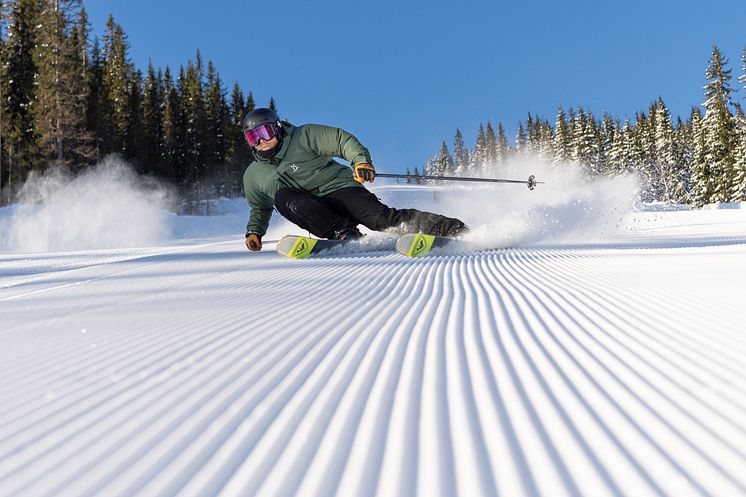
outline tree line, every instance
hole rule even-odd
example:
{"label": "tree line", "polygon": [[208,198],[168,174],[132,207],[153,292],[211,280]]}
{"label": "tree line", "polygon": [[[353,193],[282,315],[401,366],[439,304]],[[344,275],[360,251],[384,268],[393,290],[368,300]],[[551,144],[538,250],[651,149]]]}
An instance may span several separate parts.
{"label": "tree line", "polygon": [[[151,63],[144,73],[131,62],[127,37],[119,23],[110,15],[102,41],[93,37],[85,8],[80,0],[16,0],[2,3],[2,29],[0,33],[0,140],[0,205],[12,202],[15,193],[31,173],[62,165],[75,171],[93,165],[108,154],[118,154],[134,166],[139,173],[151,175],[176,185],[187,206],[190,200],[242,194],[241,178],[250,154],[242,135],[240,123],[245,113],[256,108],[251,90],[247,96],[236,82],[229,96],[212,61],[205,64],[198,50],[195,59],[173,71],[168,67],[156,70]],[[272,98],[267,106],[277,109]]]}
{"label": "tree line", "polygon": [[[119,154],[141,172],[176,184],[187,211],[194,200],[242,194],[241,176],[250,158],[240,128],[242,116],[256,107],[251,90],[247,96],[237,82],[228,94],[212,61],[204,63],[200,54],[174,72],[168,67],[155,69],[151,63],[143,74],[128,57],[129,43],[121,26],[110,15],[102,41],[93,37],[82,0],[13,0],[0,3],[0,205],[10,203],[29,174],[60,165],[76,170],[94,165],[109,154]],[[694,106],[686,119],[672,117],[662,98],[624,121],[604,113],[600,118],[582,108],[559,110],[553,121],[529,114],[527,120],[519,122],[517,135],[511,144],[501,123],[480,125],[474,148],[466,147],[461,130],[456,130],[451,152],[444,141],[438,154],[428,161],[422,172],[434,175],[499,175],[502,166],[521,156],[536,157],[559,167],[570,162],[579,163],[591,175],[639,174],[642,182],[641,200],[696,204],[744,200],[746,196],[746,122],[742,106],[736,101],[729,63],[714,46],[706,74],[704,111]],[[742,74],[737,80],[746,88],[746,52],[744,48]],[[276,110],[274,98],[266,105]]]}
{"label": "tree line", "polygon": [[[549,120],[529,114],[526,122],[520,121],[514,146],[507,138],[503,124],[480,124],[475,146],[471,149],[465,146],[462,132],[457,128],[451,152],[444,140],[438,154],[426,163],[425,172],[430,175],[500,175],[501,167],[520,156],[530,156],[559,167],[569,163],[578,163],[592,176],[636,173],[641,179],[641,200],[702,205],[717,202],[732,202],[746,200],[746,121],[742,105],[736,100],[729,62],[715,45],[706,72],[704,111],[694,106],[685,121],[679,117],[674,121],[662,97],[653,102],[646,111],[637,112],[632,121],[628,118],[622,121],[605,113],[599,118],[581,107],[567,110],[560,108],[552,125]],[[742,74],[738,79],[746,92],[746,47],[742,56]]]}

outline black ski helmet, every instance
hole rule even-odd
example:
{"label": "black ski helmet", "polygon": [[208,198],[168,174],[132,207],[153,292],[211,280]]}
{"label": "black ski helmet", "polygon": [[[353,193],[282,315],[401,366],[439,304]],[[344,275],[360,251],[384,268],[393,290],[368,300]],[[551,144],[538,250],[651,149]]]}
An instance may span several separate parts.
{"label": "black ski helmet", "polygon": [[248,113],[243,119],[242,124],[242,130],[244,134],[248,131],[253,129],[263,124],[271,124],[275,129],[276,134],[282,127],[279,117],[275,112],[267,108],[258,108]]}

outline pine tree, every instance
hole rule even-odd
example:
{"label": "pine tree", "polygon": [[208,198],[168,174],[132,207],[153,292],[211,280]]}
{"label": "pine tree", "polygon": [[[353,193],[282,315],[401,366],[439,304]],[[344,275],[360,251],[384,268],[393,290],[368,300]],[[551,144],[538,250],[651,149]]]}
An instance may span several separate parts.
{"label": "pine tree", "polygon": [[611,175],[621,174],[625,169],[624,138],[624,130],[617,122],[612,132],[611,143],[608,148],[606,164],[606,174]]}
{"label": "pine tree", "polygon": [[657,160],[657,180],[660,184],[660,200],[667,202],[679,202],[684,196],[684,188],[681,182],[681,165],[677,163],[675,152],[674,133],[669,111],[660,97],[656,109],[655,145]]}
{"label": "pine tree", "polygon": [[242,176],[245,169],[251,161],[250,149],[247,144],[241,128],[243,118],[246,112],[246,103],[243,92],[238,83],[234,83],[229,107],[230,121],[230,125],[226,131],[228,150],[228,156],[227,160],[231,178],[234,178],[234,183],[229,185],[229,195],[234,195],[239,194],[242,190]]}
{"label": "pine tree", "polygon": [[699,109],[695,108],[692,113],[691,120],[691,130],[693,141],[692,183],[691,200],[696,206],[702,206],[710,202],[713,195],[713,186],[714,182],[710,180],[711,171],[708,165],[706,156],[707,152],[706,139],[706,131],[704,125],[704,119]]}
{"label": "pine tree", "polygon": [[475,164],[472,166],[473,170],[480,174],[486,171],[488,159],[487,142],[484,125],[480,122],[479,130],[476,141],[475,150]]}
{"label": "pine tree", "polygon": [[256,109],[255,98],[254,100],[253,93],[250,91],[247,98],[245,106],[244,112],[248,113]]}
{"label": "pine tree", "polygon": [[268,108],[273,111],[279,115],[275,99],[272,97],[271,96],[268,106]]}
{"label": "pine tree", "polygon": [[0,153],[0,201],[10,203],[14,189],[21,185],[28,172],[38,165],[38,140],[34,127],[31,105],[35,96],[35,86],[36,62],[33,56],[33,49],[36,45],[37,27],[41,13],[38,2],[34,0],[17,0],[7,15],[8,22],[2,48],[2,62],[0,75],[2,126],[0,130],[2,134],[2,146]]}
{"label": "pine tree", "polygon": [[[733,185],[731,191],[731,198],[735,201],[746,201],[746,117],[744,114],[743,107],[739,104],[735,118],[737,135],[736,150],[734,156],[734,176]],[[742,90],[746,93],[746,45],[742,55],[742,73],[739,77],[739,81],[743,84]],[[746,99],[746,95],[742,98]]]}
{"label": "pine tree", "polygon": [[525,154],[527,151],[527,136],[525,131],[523,125],[522,121],[519,121],[519,126],[518,131],[516,137],[516,154]]}
{"label": "pine tree", "polygon": [[454,166],[456,174],[460,174],[468,169],[466,149],[461,131],[457,128],[454,139]]}
{"label": "pine tree", "polygon": [[218,186],[221,194],[226,194],[237,181],[231,177],[231,171],[227,162],[229,141],[228,130],[231,125],[231,117],[225,97],[225,92],[220,77],[211,60],[208,65],[205,101],[206,127],[207,127],[206,158],[208,167],[212,170],[220,167],[219,174],[221,181]]}
{"label": "pine tree", "polygon": [[511,147],[506,135],[505,129],[501,121],[498,125],[497,138],[497,148],[496,161],[498,164],[506,162],[509,159],[511,151]]}
{"label": "pine tree", "polygon": [[128,128],[133,116],[130,115],[131,107],[132,80],[134,76],[134,68],[128,58],[128,46],[126,36],[123,31],[121,25],[115,22],[113,16],[109,16],[107,23],[107,30],[104,37],[102,82],[103,90],[104,108],[105,112],[101,117],[106,121],[103,125],[105,141],[104,153],[113,152],[125,154],[126,150]]}
{"label": "pine tree", "polygon": [[705,138],[705,160],[707,164],[704,175],[697,179],[707,182],[709,186],[706,191],[711,192],[704,202],[727,202],[734,198],[736,183],[735,163],[736,133],[734,120],[730,109],[732,104],[731,95],[733,91],[729,84],[731,71],[727,68],[728,62],[715,45],[706,74],[707,84],[705,88],[705,107],[706,111],[703,123]]}
{"label": "pine tree", "polygon": [[143,137],[142,138],[142,151],[141,155],[143,163],[143,169],[146,173],[153,174],[157,174],[160,170],[160,149],[159,144],[162,134],[162,118],[163,105],[161,92],[162,74],[157,75],[151,62],[144,82],[143,94],[142,111]]}
{"label": "pine tree", "polygon": [[31,106],[35,128],[38,133],[43,161],[71,165],[81,165],[92,159],[91,145],[92,137],[87,130],[86,113],[89,87],[87,81],[87,18],[78,0],[45,0],[39,19],[37,44],[34,53],[37,68],[36,81],[36,94]]}
{"label": "pine tree", "polygon": [[445,140],[442,144],[441,151],[439,157],[439,169],[443,172],[440,174],[449,175],[454,175],[454,163],[452,155],[449,152]]}
{"label": "pine tree", "polygon": [[163,94],[162,127],[159,145],[160,152],[159,171],[160,176],[175,182],[178,178],[177,168],[182,158],[180,153],[184,138],[184,122],[183,113],[177,87],[172,78],[170,69],[165,67],[162,89]]}
{"label": "pine tree", "polygon": [[734,118],[736,131],[736,149],[734,155],[734,177],[730,195],[731,201],[746,201],[746,117],[739,105],[739,111]]}
{"label": "pine tree", "polygon": [[557,114],[555,124],[555,130],[553,142],[553,148],[554,164],[556,165],[570,161],[572,157],[571,139],[571,131],[568,125],[566,115],[563,108],[560,107]]}
{"label": "pine tree", "polygon": [[136,70],[128,82],[127,95],[127,106],[126,111],[129,118],[126,124],[125,129],[124,155],[135,164],[137,172],[144,173],[144,133],[142,123],[142,118],[143,112],[142,108],[143,100],[142,90],[143,86],[143,79],[141,70]]}
{"label": "pine tree", "polygon": [[[623,153],[625,172],[640,172],[641,166],[644,156],[642,141],[639,137],[640,133],[639,129],[634,125],[630,124],[629,120],[626,120],[622,131]],[[637,123],[640,119],[638,113]]]}
{"label": "pine tree", "polygon": [[98,161],[108,150],[109,139],[107,134],[110,128],[111,107],[104,84],[104,61],[99,42],[96,38],[93,43],[88,70],[88,101],[86,105],[86,117],[87,129],[92,133],[92,144],[94,160]]}
{"label": "pine tree", "polygon": [[572,159],[582,165],[587,172],[596,173],[598,140],[595,119],[590,112],[586,113],[582,107],[579,107],[577,113],[572,121],[571,125]]}
{"label": "pine tree", "polygon": [[538,123],[538,128],[537,141],[538,139],[537,148],[538,158],[544,163],[552,163],[554,157],[553,152],[554,135],[553,130],[547,119]]}
{"label": "pine tree", "polygon": [[496,165],[498,153],[498,143],[496,134],[493,125],[488,121],[485,133],[486,163],[487,162],[489,170],[493,170]]}
{"label": "pine tree", "polygon": [[182,103],[185,121],[185,141],[184,154],[180,182],[183,193],[189,196],[191,200],[199,199],[202,194],[202,180],[206,174],[205,148],[206,128],[203,92],[203,81],[201,57],[198,51],[196,62],[188,61],[183,79],[180,75],[179,85],[179,93]]}
{"label": "pine tree", "polygon": [[604,112],[601,125],[599,129],[599,137],[598,150],[599,148],[598,169],[599,173],[606,175],[613,174],[613,169],[611,156],[614,145],[614,141],[617,135],[616,125],[613,118],[606,112]]}

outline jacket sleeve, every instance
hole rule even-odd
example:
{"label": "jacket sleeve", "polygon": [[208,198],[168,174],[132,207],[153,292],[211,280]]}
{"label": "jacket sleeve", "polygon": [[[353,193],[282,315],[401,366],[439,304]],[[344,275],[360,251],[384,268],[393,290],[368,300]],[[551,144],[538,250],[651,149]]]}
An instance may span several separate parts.
{"label": "jacket sleeve", "polygon": [[359,140],[352,134],[339,128],[313,124],[302,125],[301,143],[305,147],[315,152],[321,156],[339,157],[348,161],[354,166],[358,164],[365,163],[372,164],[372,161],[369,150],[361,144]]}
{"label": "jacket sleeve", "polygon": [[264,192],[260,191],[250,180],[248,172],[244,176],[244,184],[245,196],[250,209],[249,219],[246,228],[246,234],[251,232],[256,233],[262,236],[266,233],[269,224],[273,209],[273,199]]}

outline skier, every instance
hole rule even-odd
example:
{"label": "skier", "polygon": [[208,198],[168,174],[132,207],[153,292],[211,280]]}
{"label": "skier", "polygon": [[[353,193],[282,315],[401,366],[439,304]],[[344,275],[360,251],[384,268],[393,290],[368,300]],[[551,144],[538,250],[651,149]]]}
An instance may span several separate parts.
{"label": "skier", "polygon": [[[363,236],[357,226],[361,224],[375,231],[417,232],[445,236],[456,236],[469,230],[461,220],[414,209],[396,209],[387,206],[363,186],[363,182],[373,182],[375,174],[369,151],[351,134],[341,129],[322,125],[308,124],[296,127],[285,121],[281,121],[275,112],[266,108],[259,108],[247,114],[243,119],[242,128],[254,160],[246,169],[243,178],[246,199],[250,207],[250,215],[246,231],[246,246],[251,251],[259,251],[262,247],[262,238],[268,227],[273,208],[290,221],[318,237],[340,240],[353,240]],[[335,161],[333,157],[340,157],[352,163],[352,169]]]}

